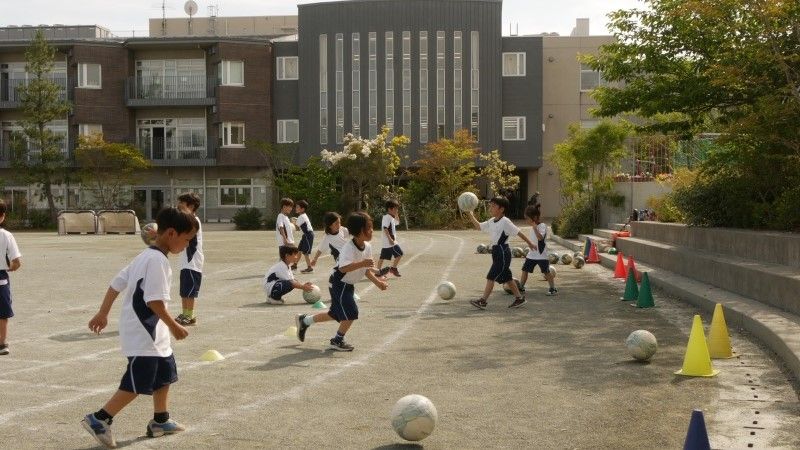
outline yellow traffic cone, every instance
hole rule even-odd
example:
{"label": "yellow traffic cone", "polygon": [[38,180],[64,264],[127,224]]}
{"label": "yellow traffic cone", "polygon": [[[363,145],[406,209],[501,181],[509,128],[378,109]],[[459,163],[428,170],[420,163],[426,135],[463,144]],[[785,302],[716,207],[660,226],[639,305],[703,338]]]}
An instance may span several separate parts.
{"label": "yellow traffic cone", "polygon": [[701,317],[696,314],[693,319],[693,325],[690,334],[682,370],[675,372],[676,375],[710,377],[717,375],[719,371],[713,369],[710,358],[708,348],[706,342]]}
{"label": "yellow traffic cone", "polygon": [[734,357],[732,350],[731,343],[723,311],[722,305],[717,302],[713,315],[710,328],[708,342],[709,351],[711,358],[718,359],[725,359]]}
{"label": "yellow traffic cone", "polygon": [[204,361],[209,362],[213,362],[225,359],[223,355],[222,355],[216,350],[211,349],[207,351],[201,356],[201,360]]}

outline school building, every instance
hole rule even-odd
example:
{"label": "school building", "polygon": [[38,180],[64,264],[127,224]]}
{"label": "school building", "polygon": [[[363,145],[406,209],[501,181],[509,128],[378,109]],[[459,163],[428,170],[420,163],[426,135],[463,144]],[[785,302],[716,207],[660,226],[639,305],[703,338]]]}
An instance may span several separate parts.
{"label": "school building", "polygon": [[[27,83],[24,53],[36,30],[41,30],[58,52],[52,76],[74,108],[67,118],[52,122],[51,129],[63,136],[62,152],[72,158],[79,135],[102,131],[106,141],[133,143],[154,166],[132,190],[134,205],[142,219],[150,219],[164,205],[174,203],[177,194],[190,189],[201,194],[203,202],[199,215],[206,221],[227,221],[242,206],[253,206],[274,214],[275,188],[267,177],[267,162],[257,143],[292,144],[296,164],[325,149],[338,149],[347,133],[373,138],[384,125],[410,138],[409,154],[413,159],[426,144],[467,128],[477,139],[482,152],[499,149],[503,158],[517,166],[522,183],[513,200],[519,215],[530,194],[540,191],[545,216],[552,217],[560,211],[558,174],[546,158],[556,144],[566,138],[568,125],[576,121],[589,128],[597,122],[587,113],[593,103],[588,92],[602,82],[601,74],[581,66],[576,55],[594,52],[612,36],[589,36],[588,19],[579,19],[572,35],[502,36],[502,0],[351,0],[298,5],[298,15],[225,18],[151,19],[149,37],[119,38],[100,26],[7,26],[0,29],[0,178],[4,179],[3,194],[13,211],[43,207],[34,187],[16,184],[10,164],[9,142],[23,111],[16,87]],[[91,202],[90,193],[79,185],[56,188],[61,207],[80,208]]]}

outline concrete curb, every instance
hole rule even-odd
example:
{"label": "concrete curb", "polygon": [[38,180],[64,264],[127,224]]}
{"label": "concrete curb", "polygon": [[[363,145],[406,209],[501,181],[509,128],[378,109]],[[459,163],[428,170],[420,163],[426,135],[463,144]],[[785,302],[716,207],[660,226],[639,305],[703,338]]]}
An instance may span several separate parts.
{"label": "concrete curb", "polygon": [[[637,263],[637,269],[647,271],[652,285],[699,308],[708,314],[712,314],[716,303],[723,303],[727,325],[746,330],[773,352],[782,360],[795,380],[800,380],[800,317],[731,292],[678,275],[668,271]],[[574,251],[582,251],[584,245],[579,241],[567,240],[550,232],[550,239],[560,245]],[[612,270],[616,264],[616,256],[600,253],[601,265]]]}

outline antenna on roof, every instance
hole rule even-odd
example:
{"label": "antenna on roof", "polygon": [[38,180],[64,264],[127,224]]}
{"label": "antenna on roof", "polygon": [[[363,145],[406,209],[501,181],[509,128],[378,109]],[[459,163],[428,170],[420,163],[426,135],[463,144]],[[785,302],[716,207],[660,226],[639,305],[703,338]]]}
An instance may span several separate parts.
{"label": "antenna on roof", "polygon": [[162,32],[162,36],[166,36],[167,32],[166,10],[166,0],[162,0],[162,26],[161,24]]}
{"label": "antenna on roof", "polygon": [[188,34],[192,36],[192,17],[198,12],[198,7],[197,3],[193,0],[187,0],[184,5],[184,10],[187,15],[189,15],[188,24]]}

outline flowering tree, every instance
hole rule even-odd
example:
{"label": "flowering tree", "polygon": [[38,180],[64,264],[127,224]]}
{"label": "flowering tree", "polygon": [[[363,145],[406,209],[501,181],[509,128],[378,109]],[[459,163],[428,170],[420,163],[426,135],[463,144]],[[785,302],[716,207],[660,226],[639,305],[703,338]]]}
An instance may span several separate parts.
{"label": "flowering tree", "polygon": [[387,141],[389,129],[384,127],[379,135],[372,139],[366,139],[354,136],[348,133],[344,138],[344,146],[341,152],[322,150],[321,159],[339,172],[345,199],[354,210],[368,210],[371,200],[380,199],[381,186],[391,185],[400,166],[401,158],[398,153],[408,145],[409,139],[404,136],[396,136]]}
{"label": "flowering tree", "polygon": [[489,185],[491,193],[491,197],[507,192],[515,191],[518,187],[520,183],[520,177],[514,174],[516,166],[503,160],[500,155],[498,150],[494,150],[489,153],[479,155],[479,158],[486,164],[481,170],[481,176],[485,178]]}

